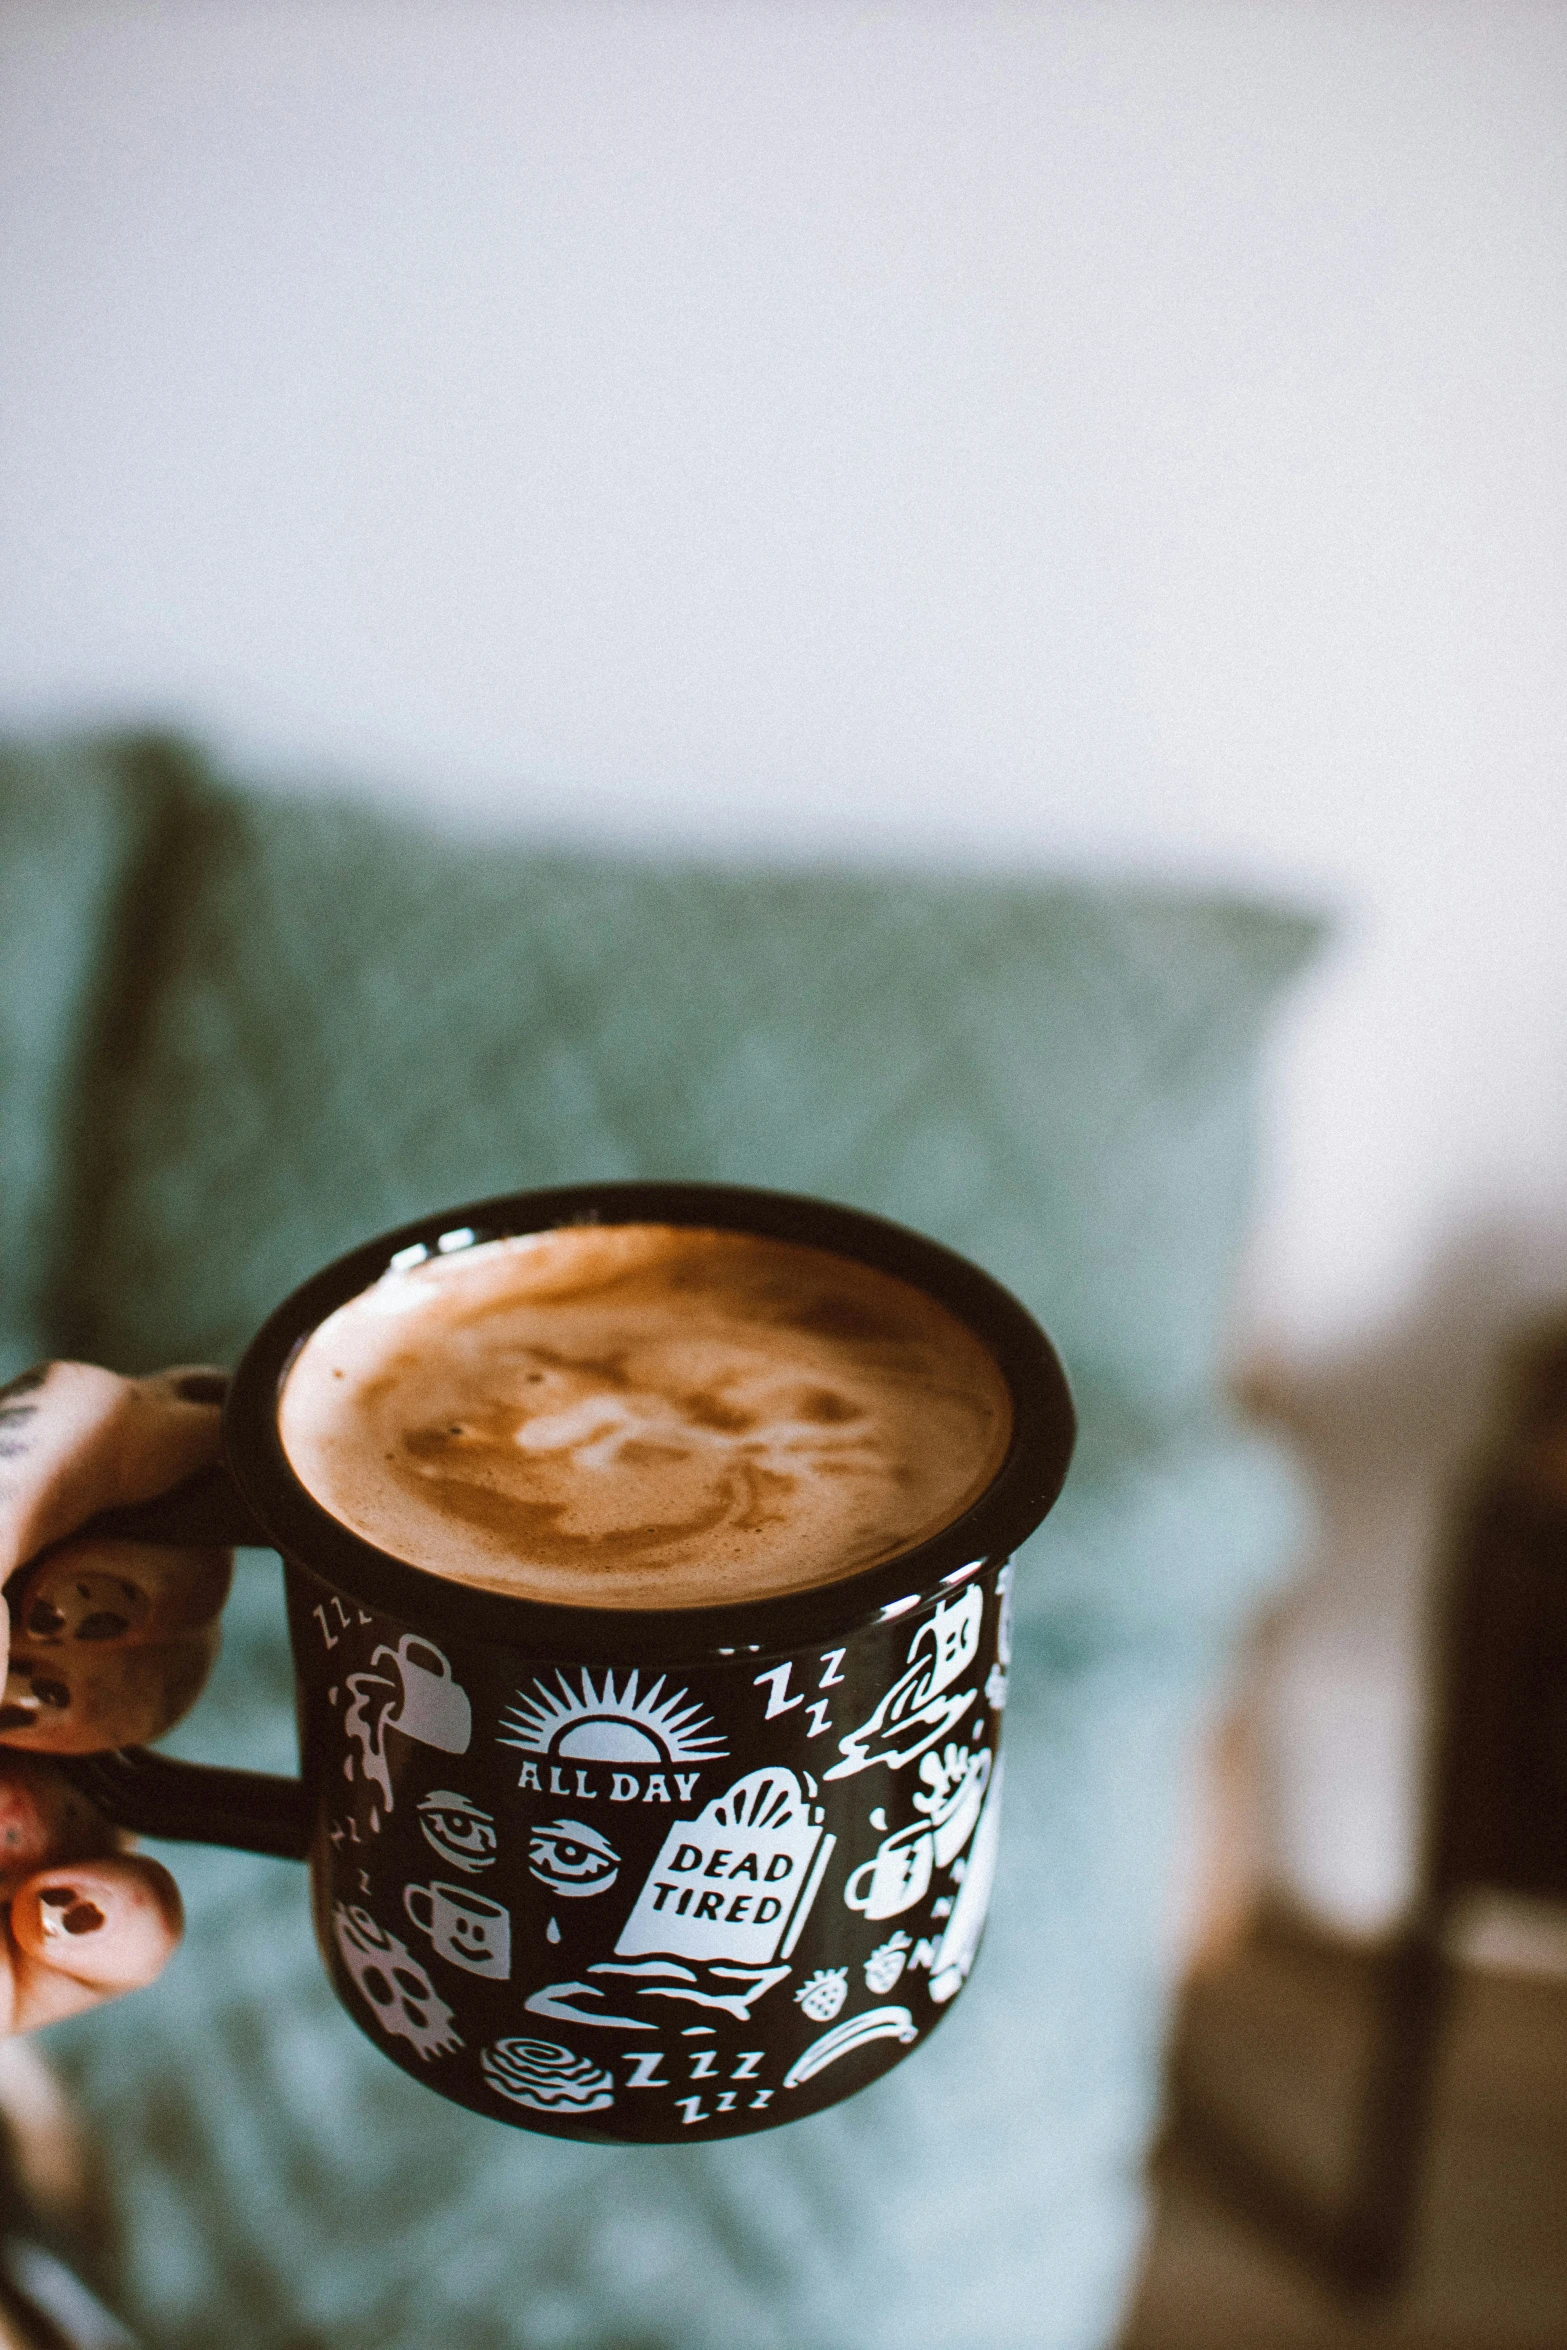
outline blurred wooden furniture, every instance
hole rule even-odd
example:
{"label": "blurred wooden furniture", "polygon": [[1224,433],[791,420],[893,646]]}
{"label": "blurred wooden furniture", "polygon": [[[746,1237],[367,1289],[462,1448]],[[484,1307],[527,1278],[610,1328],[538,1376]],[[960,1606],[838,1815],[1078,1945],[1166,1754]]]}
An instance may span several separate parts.
{"label": "blurred wooden furniture", "polygon": [[[1277,2101],[1247,2098],[1244,2048],[1226,2058],[1222,2038],[1178,2044],[1172,2086],[1172,2139],[1235,2207],[1345,2293],[1386,2297],[1401,2286],[1410,2268],[1465,1923],[1484,1896],[1567,1904],[1567,1325],[1530,1336],[1512,1355],[1495,1442],[1457,1500],[1436,1629],[1426,1812],[1417,1896],[1403,1926],[1370,1965],[1340,2160],[1310,2174],[1279,2142]],[[1267,2029],[1254,2014],[1241,2032]]]}
{"label": "blurred wooden furniture", "polygon": [[[1177,2141],[1154,2167],[1154,2222],[1119,2350],[1562,2350],[1567,2322],[1567,1978],[1464,1964],[1457,1971],[1421,2172],[1420,2220],[1401,2287],[1394,2298],[1347,2297],[1335,2274],[1247,2214],[1221,2175]],[[1358,2102],[1380,2009],[1378,1958],[1367,1947],[1271,1914],[1223,1962],[1188,1985],[1179,2024],[1182,2064],[1265,2127],[1271,2161],[1302,2195],[1335,2209],[1346,2192]]]}
{"label": "blurred wooden furniture", "polygon": [[97,2295],[112,2288],[113,2228],[96,2153],[64,2088],[33,2039],[0,2040],[0,2350],[136,2350],[135,2339]]}

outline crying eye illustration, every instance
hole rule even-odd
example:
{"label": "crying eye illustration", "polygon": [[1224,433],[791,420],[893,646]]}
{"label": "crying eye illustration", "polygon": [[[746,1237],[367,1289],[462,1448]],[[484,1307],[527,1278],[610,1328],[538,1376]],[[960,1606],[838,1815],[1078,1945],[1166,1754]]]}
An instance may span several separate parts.
{"label": "crying eye illustration", "polygon": [[465,1873],[473,1874],[491,1866],[497,1856],[497,1840],[493,1817],[458,1792],[438,1789],[421,1799],[418,1808],[423,1838],[440,1856]]}
{"label": "crying eye illustration", "polygon": [[616,1880],[621,1858],[603,1835],[590,1827],[565,1818],[532,1830],[529,1853],[530,1874],[556,1893],[569,1897],[594,1894],[607,1890]]}

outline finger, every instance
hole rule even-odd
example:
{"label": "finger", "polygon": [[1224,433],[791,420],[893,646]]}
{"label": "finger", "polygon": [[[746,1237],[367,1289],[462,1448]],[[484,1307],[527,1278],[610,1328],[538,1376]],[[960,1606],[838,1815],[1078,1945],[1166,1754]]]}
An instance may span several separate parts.
{"label": "finger", "polygon": [[216,1624],[173,1641],[140,1645],[34,1648],[20,1644],[12,1651],[0,1707],[0,1736],[6,1747],[41,1753],[76,1754],[150,1742],[178,1720],[199,1695],[219,1646]]}
{"label": "finger", "polygon": [[13,1897],[10,1919],[15,1985],[12,2029],[25,2032],[107,1996],[145,1985],[157,1977],[178,1944],[184,1919],[174,1878],[156,1862],[137,1856],[53,1867],[27,1880]]}
{"label": "finger", "polygon": [[66,1542],[53,1548],[13,1580],[6,1593],[16,1642],[34,1651],[77,1645],[134,1645],[163,1641],[206,1627],[219,1616],[230,1586],[233,1560],[227,1550],[180,1548],[116,1541]]}
{"label": "finger", "polygon": [[107,1856],[116,1849],[116,1832],[61,1774],[43,1761],[18,1752],[0,1756],[0,1905],[9,1900],[19,1882],[42,1868],[76,1860]]}
{"label": "finger", "polygon": [[24,1373],[0,1392],[0,1582],[47,1545],[70,1534],[99,1510],[155,1497],[217,1457],[224,1373],[187,1367],[140,1379],[125,1379],[96,1366],[61,1360]]}

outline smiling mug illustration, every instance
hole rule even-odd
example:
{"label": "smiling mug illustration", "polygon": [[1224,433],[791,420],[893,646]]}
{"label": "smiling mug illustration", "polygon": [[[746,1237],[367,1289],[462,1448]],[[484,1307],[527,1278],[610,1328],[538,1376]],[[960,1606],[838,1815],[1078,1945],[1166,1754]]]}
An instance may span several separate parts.
{"label": "smiling mug illustration", "polygon": [[413,1924],[428,1937],[436,1954],[455,1965],[496,1980],[510,1979],[510,1915],[504,1907],[468,1887],[437,1881],[427,1885],[410,1884],[404,1888],[403,1905]]}

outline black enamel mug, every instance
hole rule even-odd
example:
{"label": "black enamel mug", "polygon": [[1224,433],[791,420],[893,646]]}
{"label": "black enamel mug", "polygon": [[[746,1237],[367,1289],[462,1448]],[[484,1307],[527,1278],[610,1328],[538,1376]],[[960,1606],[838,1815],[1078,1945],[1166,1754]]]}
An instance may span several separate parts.
{"label": "black enamel mug", "polygon": [[[1063,1482],[1075,1431],[1068,1385],[1048,1340],[1009,1292],[949,1250],[883,1220],[813,1200],[733,1188],[636,1182],[529,1193],[450,1210],[372,1241],[315,1275],[274,1313],[243,1356],[225,1404],[222,1466],[160,1501],[98,1519],[92,1529],[154,1539],[271,1545],[284,1560],[302,1758],[298,1781],[182,1763],[137,1750],[74,1759],[70,1775],[118,1825],[307,1860],[317,1938],[339,2000],[383,2053],[442,2095],[502,2122],[577,2139],[650,2143],[737,2135],[809,2114],[866,2085],[919,2044],[964,1985],[983,1927],[997,1851],[1012,1549],[1043,1519]],[[780,1597],[660,1611],[544,1604],[439,1577],[378,1550],[326,1511],[292,1471],[278,1432],[280,1388],[300,1348],[326,1316],[420,1254],[583,1222],[668,1224],[754,1233],[859,1260],[927,1291],[980,1337],[1007,1380],[1015,1415],[1009,1451],[981,1497],[935,1535],[878,1567]]]}

